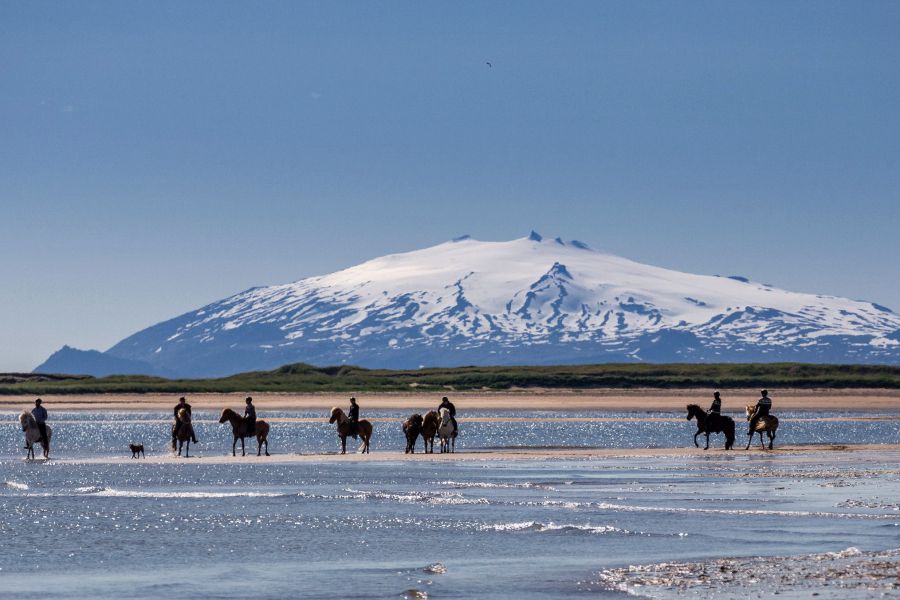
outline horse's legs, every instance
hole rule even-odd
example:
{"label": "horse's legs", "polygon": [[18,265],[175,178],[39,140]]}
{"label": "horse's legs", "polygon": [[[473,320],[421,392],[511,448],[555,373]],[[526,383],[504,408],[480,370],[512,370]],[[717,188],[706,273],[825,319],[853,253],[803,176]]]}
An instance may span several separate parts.
{"label": "horse's legs", "polygon": [[341,454],[346,454],[346,436],[341,436],[341,443],[342,449]]}
{"label": "horse's legs", "polygon": [[237,439],[236,435],[233,439],[233,457],[236,456],[236,447]]}
{"label": "horse's legs", "polygon": [[769,442],[769,450],[773,450],[773,444],[775,436],[775,432],[774,431],[770,431],[768,432]]}
{"label": "horse's legs", "polygon": [[759,435],[761,444],[761,448],[764,450],[766,449],[764,441],[763,432],[761,431],[760,430]]}
{"label": "horse's legs", "polygon": [[704,450],[708,450],[709,446],[709,443],[710,433],[708,430],[706,433],[706,444]]}
{"label": "horse's legs", "polygon": [[265,454],[266,456],[270,456],[269,452],[268,451],[268,447],[267,436],[264,440],[265,446]]}
{"label": "horse's legs", "polygon": [[699,436],[702,431],[699,427],[697,431],[694,435],[694,439],[695,447],[699,448],[699,445],[697,441],[697,437]]}
{"label": "horse's legs", "polygon": [[189,458],[190,439],[189,439],[184,443],[186,443],[185,452],[185,458]]}
{"label": "horse's legs", "polygon": [[245,439],[246,438],[242,437],[240,439],[242,446],[242,456],[246,456],[245,445]]}
{"label": "horse's legs", "polygon": [[751,433],[748,437],[748,442],[746,447],[745,450],[748,450],[752,442],[753,438],[753,434]]}

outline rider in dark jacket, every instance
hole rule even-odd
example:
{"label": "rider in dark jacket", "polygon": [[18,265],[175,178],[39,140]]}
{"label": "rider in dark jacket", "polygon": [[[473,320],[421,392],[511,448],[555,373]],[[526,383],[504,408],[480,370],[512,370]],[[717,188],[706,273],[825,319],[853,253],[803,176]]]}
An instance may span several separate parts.
{"label": "rider in dark jacket", "polygon": [[39,441],[40,444],[45,445],[47,437],[46,422],[48,418],[47,410],[42,405],[42,400],[39,398],[35,400],[35,408],[30,412],[34,418],[39,430],[41,437]]}
{"label": "rider in dark jacket", "polygon": [[759,420],[763,417],[769,415],[771,409],[772,403],[771,399],[768,396],[768,390],[761,390],[761,396],[756,405],[755,410],[750,419],[748,435],[752,435]]}
{"label": "rider in dark jacket", "polygon": [[351,426],[351,435],[355,438],[357,438],[357,431],[359,419],[359,407],[355,397],[351,397],[350,400],[351,405],[348,412],[348,420]]}
{"label": "rider in dark jacket", "polygon": [[[181,397],[175,406],[173,411],[175,420],[175,423],[172,432],[172,444],[175,445],[177,434],[182,425],[183,425],[178,416],[179,410],[184,409],[190,415],[192,415],[191,405],[187,403],[185,397]],[[192,442],[196,444],[197,440],[192,426],[191,428]]]}
{"label": "rider in dark jacket", "polygon": [[710,407],[707,412],[708,415],[714,414],[721,415],[721,406],[722,402],[720,396],[720,392],[716,391],[714,394],[714,398]]}
{"label": "rider in dark jacket", "polygon": [[443,397],[441,403],[438,408],[438,414],[442,408],[447,408],[451,417],[451,422],[453,423],[454,431],[455,436],[458,432],[458,425],[456,419],[455,420],[456,410],[455,406],[447,397]]}
{"label": "rider in dark jacket", "polygon": [[255,435],[256,421],[256,412],[255,407],[252,403],[252,397],[247,397],[245,401],[246,403],[244,417],[243,422],[244,420],[245,433],[249,436]]}

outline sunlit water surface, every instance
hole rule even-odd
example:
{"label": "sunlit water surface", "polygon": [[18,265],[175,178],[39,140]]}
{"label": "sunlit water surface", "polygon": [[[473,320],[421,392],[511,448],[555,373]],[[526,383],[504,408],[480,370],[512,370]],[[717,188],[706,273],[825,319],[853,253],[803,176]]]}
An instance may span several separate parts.
{"label": "sunlit water surface", "polygon": [[[597,581],[600,569],[628,564],[734,556],[806,554],[854,547],[876,550],[900,546],[900,477],[897,472],[898,453],[823,453],[824,466],[758,450],[690,456],[572,460],[404,462],[389,460],[358,462],[204,464],[203,459],[116,463],[70,462],[73,458],[129,455],[123,444],[142,440],[152,455],[163,452],[167,424],[158,414],[126,413],[118,414],[54,413],[56,462],[23,462],[20,435],[9,414],[0,434],[0,535],[5,542],[0,558],[0,594],[39,594],[45,597],[346,598],[502,598],[617,597]],[[622,422],[462,423],[458,449],[516,446],[652,447],[689,444],[694,425],[683,420],[652,421],[673,415],[622,413]],[[811,416],[794,413],[795,423],[786,418],[778,439],[788,443],[898,442],[897,421],[800,421]],[[328,423],[275,422],[271,450],[278,453],[335,451],[336,438]],[[220,455],[230,450],[230,435],[207,414],[199,414],[200,455]],[[397,421],[377,424],[374,451],[403,447]],[[525,413],[537,418],[571,417],[571,413]],[[279,417],[322,416],[287,412]]]}

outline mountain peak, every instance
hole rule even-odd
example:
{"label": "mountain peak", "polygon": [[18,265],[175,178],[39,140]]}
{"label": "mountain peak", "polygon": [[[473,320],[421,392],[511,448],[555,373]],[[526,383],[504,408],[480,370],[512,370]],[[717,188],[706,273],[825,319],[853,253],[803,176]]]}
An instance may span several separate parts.
{"label": "mountain peak", "polygon": [[543,238],[540,234],[533,230],[532,229],[527,239],[531,241],[538,242],[542,242]]}

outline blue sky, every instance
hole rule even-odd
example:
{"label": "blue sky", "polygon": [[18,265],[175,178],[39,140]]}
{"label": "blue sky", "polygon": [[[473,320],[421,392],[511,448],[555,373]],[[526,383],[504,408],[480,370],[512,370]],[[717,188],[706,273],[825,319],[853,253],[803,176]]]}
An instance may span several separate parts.
{"label": "blue sky", "polygon": [[349,266],[375,256],[432,245],[467,232],[480,239],[512,239],[535,229],[546,235],[576,238],[632,259],[691,272],[747,275],[785,288],[868,299],[900,311],[900,241],[900,3],[892,2],[447,2],[141,2],[4,2],[0,11],[0,371],[29,370],[63,344],[103,350],[134,331],[253,285],[281,283]]}

